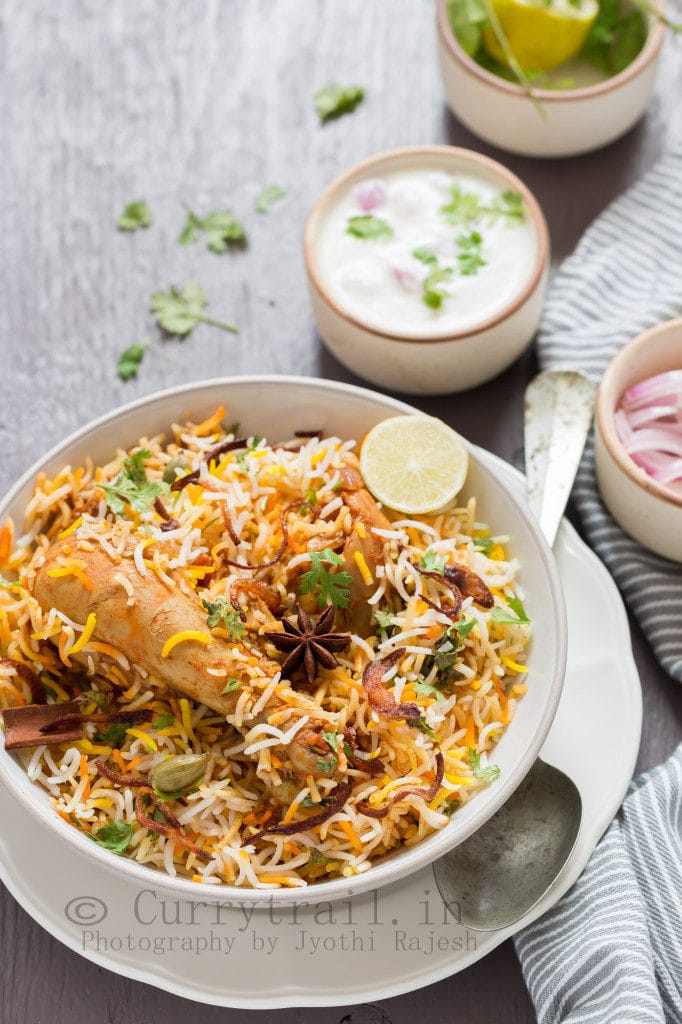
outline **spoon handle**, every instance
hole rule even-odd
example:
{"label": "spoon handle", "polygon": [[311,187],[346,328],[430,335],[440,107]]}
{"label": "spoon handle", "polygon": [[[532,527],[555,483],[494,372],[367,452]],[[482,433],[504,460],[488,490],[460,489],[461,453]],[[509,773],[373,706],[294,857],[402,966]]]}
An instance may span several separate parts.
{"label": "spoon handle", "polygon": [[528,505],[538,521],[549,544],[553,545],[573,484],[592,419],[597,386],[581,371],[563,370],[551,370],[540,373],[528,386],[525,393],[525,461]]}

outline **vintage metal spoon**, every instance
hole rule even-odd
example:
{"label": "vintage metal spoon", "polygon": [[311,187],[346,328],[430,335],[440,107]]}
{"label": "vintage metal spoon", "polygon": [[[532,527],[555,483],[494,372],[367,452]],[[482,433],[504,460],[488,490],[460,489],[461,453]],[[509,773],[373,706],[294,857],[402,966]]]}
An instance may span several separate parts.
{"label": "vintage metal spoon", "polygon": [[[457,919],[469,929],[485,931],[503,929],[521,919],[543,897],[562,870],[575,845],[581,823],[582,805],[580,794],[573,781],[560,770],[538,759],[514,794],[482,828],[434,865],[434,876],[443,901]],[[528,504],[538,519],[549,544],[553,544],[569,496],[591,422],[596,388],[585,375],[576,371],[547,371],[534,378],[525,394],[525,452]]]}

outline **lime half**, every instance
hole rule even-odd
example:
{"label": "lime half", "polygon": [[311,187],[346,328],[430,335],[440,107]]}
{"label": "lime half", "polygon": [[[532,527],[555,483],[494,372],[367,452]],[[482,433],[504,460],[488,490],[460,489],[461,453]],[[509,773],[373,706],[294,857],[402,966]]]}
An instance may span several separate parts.
{"label": "lime half", "polygon": [[457,433],[440,420],[432,417],[404,415],[387,419],[378,424],[366,435],[361,449],[360,466],[366,485],[375,498],[390,508],[407,514],[423,514],[435,512],[451,504],[464,484],[468,469],[468,451],[464,441]]}
{"label": "lime half", "polygon": [[[598,0],[494,0],[490,2],[511,50],[523,70],[531,73],[549,71],[578,55],[598,14]],[[506,56],[493,30],[489,28],[483,32],[484,47],[492,57],[502,64],[507,64]]]}

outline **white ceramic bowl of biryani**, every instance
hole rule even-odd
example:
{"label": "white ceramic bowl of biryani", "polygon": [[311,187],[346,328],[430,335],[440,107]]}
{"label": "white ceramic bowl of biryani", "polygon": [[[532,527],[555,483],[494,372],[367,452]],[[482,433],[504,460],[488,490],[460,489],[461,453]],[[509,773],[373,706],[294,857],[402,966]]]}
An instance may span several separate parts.
{"label": "white ceramic bowl of biryani", "polygon": [[[21,589],[0,589],[2,655],[40,672],[48,708],[88,689],[77,713],[104,717],[75,725],[77,738],[0,752],[1,780],[33,816],[74,850],[139,884],[152,884],[181,897],[230,899],[265,904],[340,898],[396,881],[449,851],[480,827],[509,797],[534,762],[553,719],[563,683],[566,651],[565,612],[555,563],[535,521],[500,481],[497,458],[471,446],[468,478],[454,510],[410,523],[392,512],[365,585],[384,627],[374,619],[342,649],[334,645],[335,668],[316,662],[310,686],[298,669],[278,674],[286,655],[263,639],[265,630],[282,634],[282,617],[292,622],[297,599],[318,615],[319,584],[304,596],[303,574],[313,568],[308,551],[340,550],[372,527],[338,483],[352,459],[348,444],[391,415],[416,411],[388,397],[343,384],[291,377],[254,377],[187,385],[122,407],[75,433],[31,468],[0,504],[2,581],[20,576]],[[303,439],[298,453],[257,445],[224,453],[199,471],[200,483],[143,497],[141,513],[114,515],[87,481],[94,465],[100,482],[122,480],[116,454],[145,447],[142,478],[132,465],[121,491],[159,481],[171,455],[157,438],[172,439],[171,423],[204,424],[176,435],[190,463],[172,467],[176,480],[202,463],[202,455],[229,436],[212,415],[225,405],[224,422],[240,421],[239,434],[278,443],[303,430],[324,430],[324,438]],[[450,589],[410,568],[427,551],[462,566],[494,595],[495,612],[465,594],[455,637]],[[134,785],[172,757],[205,755],[205,772],[192,789],[187,774],[172,777],[183,795],[166,803],[170,782],[156,774],[157,792]],[[27,673],[6,660],[0,666],[2,707],[32,702]],[[396,647],[407,648],[385,677],[369,702],[365,669]],[[163,602],[157,587],[171,587],[182,613],[166,608],[162,637],[144,619],[146,605]],[[129,615],[139,629],[143,666],[121,655],[119,623]],[[291,500],[286,556],[255,573],[223,564],[219,557],[258,565],[277,556],[282,540],[280,512]],[[314,775],[293,756],[312,727],[318,740]],[[264,582],[262,594],[235,593],[228,588],[240,577]],[[199,675],[212,694],[213,711],[189,697]],[[150,644],[163,641],[166,661],[145,661]],[[45,708],[60,736],[75,723]],[[339,606],[335,632],[360,621]],[[162,686],[152,670],[159,665],[173,677],[179,689]],[[244,622],[226,612],[226,596],[242,607]],[[305,832],[299,822],[326,813],[326,821]],[[294,826],[296,834],[266,833],[281,821]],[[382,701],[408,716],[377,714]],[[68,616],[82,599],[87,603],[80,622]],[[103,565],[122,536],[117,565]],[[206,660],[216,646],[233,661]],[[205,666],[188,684],[182,668]],[[135,808],[143,814],[160,829],[142,827]],[[214,629],[200,597],[217,613]],[[533,626],[513,625],[525,611]],[[227,520],[215,510],[227,499]],[[317,560],[331,574],[343,569]],[[29,506],[34,522],[23,526]]]}

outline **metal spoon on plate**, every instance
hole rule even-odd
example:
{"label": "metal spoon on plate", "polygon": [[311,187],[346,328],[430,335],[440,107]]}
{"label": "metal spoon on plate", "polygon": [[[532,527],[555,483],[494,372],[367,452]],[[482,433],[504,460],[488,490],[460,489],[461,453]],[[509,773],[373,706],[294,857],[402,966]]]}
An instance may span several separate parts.
{"label": "metal spoon on plate", "polygon": [[[578,836],[582,815],[581,793],[569,777],[556,768],[538,759],[513,795],[480,830],[434,864],[434,875],[441,897],[456,918],[468,928],[485,931],[504,929],[522,918],[548,891],[570,856]],[[525,456],[528,506],[537,518],[549,544],[553,545],[573,484],[592,419],[596,388],[587,376],[577,371],[558,370],[542,372],[532,381],[525,392]]]}

